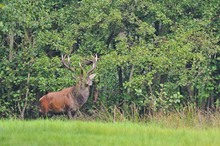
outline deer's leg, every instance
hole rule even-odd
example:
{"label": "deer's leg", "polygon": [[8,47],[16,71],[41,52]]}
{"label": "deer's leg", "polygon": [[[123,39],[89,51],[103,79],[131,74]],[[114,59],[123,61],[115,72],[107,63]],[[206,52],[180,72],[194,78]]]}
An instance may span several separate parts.
{"label": "deer's leg", "polygon": [[77,116],[77,111],[72,111],[73,118],[75,119]]}
{"label": "deer's leg", "polygon": [[48,116],[46,112],[46,114],[40,113],[40,118],[43,119],[48,119]]}
{"label": "deer's leg", "polygon": [[44,119],[44,114],[41,112],[39,112],[39,117],[42,118],[43,117]]}
{"label": "deer's leg", "polygon": [[48,113],[47,113],[43,115],[44,119],[48,119]]}
{"label": "deer's leg", "polygon": [[69,118],[69,119],[73,119],[73,117],[71,111],[72,110],[67,110],[67,114]]}
{"label": "deer's leg", "polygon": [[39,117],[43,118],[44,119],[48,118],[48,114],[46,113],[49,113],[45,110],[40,110],[39,113]]}
{"label": "deer's leg", "polygon": [[48,115],[48,112],[43,112],[42,114],[41,112],[41,117],[43,117],[43,119],[47,119],[51,116]]}
{"label": "deer's leg", "polygon": [[48,104],[44,102],[45,103],[40,104],[39,107],[39,115],[45,119],[48,118],[49,106]]}

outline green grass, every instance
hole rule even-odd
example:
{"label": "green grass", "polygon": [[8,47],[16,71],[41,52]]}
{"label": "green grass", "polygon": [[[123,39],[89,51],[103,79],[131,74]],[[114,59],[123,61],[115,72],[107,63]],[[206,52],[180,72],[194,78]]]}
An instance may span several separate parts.
{"label": "green grass", "polygon": [[33,120],[29,121],[11,120],[0,120],[0,146],[44,146],[69,146],[73,145],[80,146],[120,146],[124,145],[125,146],[142,146],[148,145],[157,146],[182,146],[180,145],[189,146],[203,146],[211,145],[215,146],[220,144],[220,128],[168,128],[152,123],[146,123],[142,124],[125,122],[117,123],[87,122],[78,121],[46,120]]}

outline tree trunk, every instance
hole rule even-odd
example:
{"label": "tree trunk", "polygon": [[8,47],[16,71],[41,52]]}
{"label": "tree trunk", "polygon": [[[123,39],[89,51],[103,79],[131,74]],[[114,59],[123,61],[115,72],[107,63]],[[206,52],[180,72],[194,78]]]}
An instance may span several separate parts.
{"label": "tree trunk", "polygon": [[12,61],[13,57],[14,41],[14,34],[11,30],[9,33],[9,61]]}
{"label": "tree trunk", "polygon": [[20,104],[18,101],[18,106],[20,113],[20,118],[23,119],[24,119],[24,114],[27,106],[28,98],[29,91],[29,87],[30,73],[28,73],[27,82],[27,87],[25,96],[24,103],[23,107],[22,108]]}
{"label": "tree trunk", "polygon": [[[129,78],[129,82],[132,80],[133,76],[134,69],[135,65],[133,65],[132,64],[130,73]],[[130,92],[130,88],[127,89],[127,94],[131,93]]]}
{"label": "tree trunk", "polygon": [[123,80],[122,69],[119,65],[117,68],[118,72],[118,76],[119,80],[118,79],[119,83],[118,81],[119,89],[119,94],[122,95],[123,95]]}

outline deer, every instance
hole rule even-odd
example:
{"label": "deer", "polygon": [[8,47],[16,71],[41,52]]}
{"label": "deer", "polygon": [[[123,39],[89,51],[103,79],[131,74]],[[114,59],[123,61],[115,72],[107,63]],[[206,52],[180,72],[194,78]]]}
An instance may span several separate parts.
{"label": "deer", "polygon": [[[45,117],[47,116],[48,112],[57,113],[65,113],[67,114],[69,119],[75,119],[77,114],[77,112],[87,101],[90,94],[90,86],[92,86],[93,80],[96,75],[97,74],[90,74],[93,72],[97,65],[97,59],[98,61],[97,53],[95,56],[91,56],[94,58],[91,60],[86,59],[85,65],[91,65],[92,63],[92,67],[87,73],[81,64],[80,62],[79,65],[81,69],[81,73],[78,80],[75,85],[71,86],[72,87],[65,88],[60,91],[56,92],[51,92],[43,96],[39,99],[39,113]],[[70,71],[75,72],[75,68],[71,67],[70,64],[70,58],[68,55],[67,60],[68,61],[65,61],[67,55],[61,55],[61,61],[65,68],[69,69]]]}

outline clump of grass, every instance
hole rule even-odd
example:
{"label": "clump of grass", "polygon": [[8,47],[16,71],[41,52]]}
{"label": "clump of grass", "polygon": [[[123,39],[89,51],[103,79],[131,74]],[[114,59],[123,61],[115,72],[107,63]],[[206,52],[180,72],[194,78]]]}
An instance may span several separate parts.
{"label": "clump of grass", "polygon": [[218,112],[214,112],[209,110],[207,111],[200,110],[188,111],[187,109],[183,109],[185,110],[173,112],[166,114],[158,112],[153,116],[150,116],[148,120],[148,121],[162,125],[168,127],[180,127],[185,128],[183,127],[196,128],[206,128],[211,127],[215,128],[216,127],[220,127],[220,113]]}
{"label": "clump of grass", "polygon": [[203,110],[197,109],[190,107],[186,107],[180,110],[165,113],[162,111],[153,112],[144,114],[139,111],[137,105],[133,105],[129,106],[125,111],[123,108],[114,106],[108,108],[103,104],[98,108],[100,109],[95,109],[92,114],[88,115],[82,112],[78,119],[83,120],[89,120],[89,121],[93,120],[97,121],[114,122],[123,122],[127,121],[137,123],[156,123],[163,126],[168,127],[175,127],[173,128],[180,127],[194,127],[198,128],[215,127],[220,127],[220,113],[219,111],[207,110]]}

